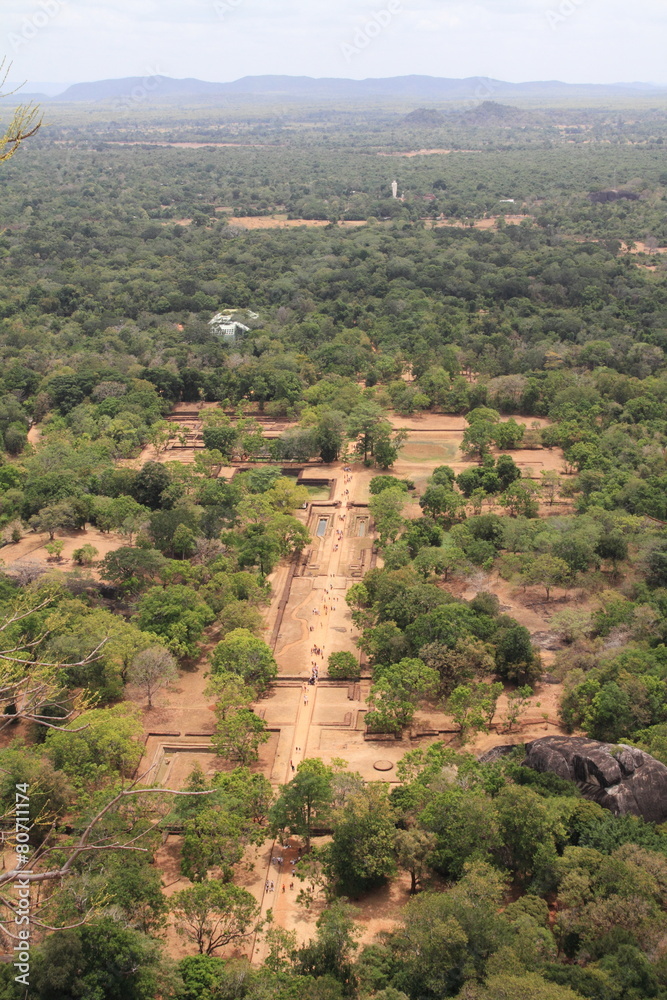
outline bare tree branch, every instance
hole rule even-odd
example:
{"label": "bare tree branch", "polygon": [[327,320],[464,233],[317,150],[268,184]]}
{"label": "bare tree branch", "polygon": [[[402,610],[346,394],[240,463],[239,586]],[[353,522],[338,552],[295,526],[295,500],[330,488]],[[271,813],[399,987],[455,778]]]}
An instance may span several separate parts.
{"label": "bare tree branch", "polygon": [[[0,162],[8,160],[17,152],[23,142],[32,137],[38,132],[43,123],[39,106],[29,103],[20,105],[14,110],[12,120],[6,130],[0,137]],[[6,58],[0,62],[0,96],[10,96],[18,91],[20,87],[6,94],[1,94],[1,88],[5,83],[12,64],[6,64]]]}
{"label": "bare tree branch", "polygon": [[[31,861],[31,871],[25,871],[21,868],[0,872],[0,887],[20,878],[32,883],[38,883],[59,880],[73,873],[73,867],[76,861],[82,854],[95,851],[124,850],[148,850],[133,846],[139,839],[149,833],[159,825],[162,819],[158,820],[139,835],[123,843],[106,844],[89,842],[95,828],[105,816],[124,800],[131,797],[155,794],[181,796],[208,796],[216,793],[217,789],[205,791],[183,791],[161,788],[145,788],[137,787],[142,780],[154,769],[154,765],[134,780],[129,788],[121,790],[103,807],[97,812],[79,838],[78,842],[70,847],[61,845],[48,847],[42,852],[37,851]],[[42,871],[34,871],[35,866],[56,850],[72,852],[61,867]]]}

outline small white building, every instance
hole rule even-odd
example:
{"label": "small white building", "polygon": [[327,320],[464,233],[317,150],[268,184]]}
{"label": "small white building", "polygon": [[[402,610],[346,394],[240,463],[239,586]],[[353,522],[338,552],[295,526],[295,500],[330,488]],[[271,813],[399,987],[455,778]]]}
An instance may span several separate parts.
{"label": "small white building", "polygon": [[249,331],[249,327],[234,318],[233,314],[225,313],[218,313],[210,320],[209,325],[213,333],[227,343],[235,343],[238,336]]}

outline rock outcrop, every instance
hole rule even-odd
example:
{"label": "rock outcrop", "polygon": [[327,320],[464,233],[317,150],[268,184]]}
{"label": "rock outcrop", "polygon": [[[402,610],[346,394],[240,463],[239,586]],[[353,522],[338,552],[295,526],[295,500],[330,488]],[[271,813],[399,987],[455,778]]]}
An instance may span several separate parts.
{"label": "rock outcrop", "polygon": [[546,737],[527,744],[524,765],[541,772],[551,772],[576,783],[586,798],[594,801],[618,815],[631,814],[652,822],[661,823],[667,821],[667,767],[643,751],[624,745],[611,745],[585,738]]}

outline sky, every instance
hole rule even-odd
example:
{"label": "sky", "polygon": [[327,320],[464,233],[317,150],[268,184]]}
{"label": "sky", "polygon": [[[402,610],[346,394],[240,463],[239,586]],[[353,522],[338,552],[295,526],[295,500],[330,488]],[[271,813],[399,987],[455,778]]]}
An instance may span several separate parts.
{"label": "sky", "polygon": [[13,62],[10,79],[63,84],[112,78],[166,76],[224,82],[248,75],[281,74],[362,79],[417,74],[445,77],[487,76],[513,82],[556,79],[572,83],[650,82],[667,85],[667,19],[663,0],[492,0],[193,0],[0,0],[0,53]]}

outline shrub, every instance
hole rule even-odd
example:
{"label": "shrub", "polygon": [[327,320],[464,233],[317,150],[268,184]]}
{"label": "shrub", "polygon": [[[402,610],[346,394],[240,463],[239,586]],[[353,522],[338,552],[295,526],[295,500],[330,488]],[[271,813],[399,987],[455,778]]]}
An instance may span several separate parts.
{"label": "shrub", "polygon": [[99,553],[97,548],[90,544],[86,544],[78,549],[74,550],[72,557],[73,561],[78,565],[85,566],[92,566],[96,557]]}
{"label": "shrub", "polygon": [[341,651],[330,654],[328,661],[328,668],[329,676],[333,679],[339,680],[355,678],[359,677],[360,671],[360,667],[356,657],[350,652]]}

